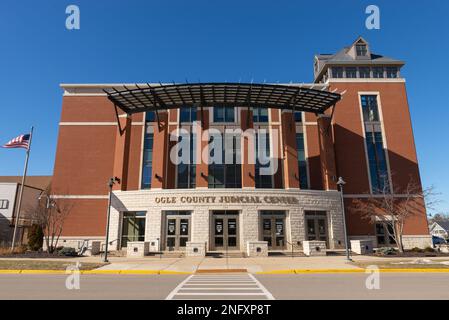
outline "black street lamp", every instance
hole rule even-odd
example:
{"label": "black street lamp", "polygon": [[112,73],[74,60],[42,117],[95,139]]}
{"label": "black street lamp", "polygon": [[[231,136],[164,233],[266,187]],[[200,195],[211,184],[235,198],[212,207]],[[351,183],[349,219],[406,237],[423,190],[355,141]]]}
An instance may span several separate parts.
{"label": "black street lamp", "polygon": [[110,179],[108,183],[109,191],[108,205],[107,214],[106,233],[105,253],[103,261],[107,263],[108,262],[108,253],[109,235],[110,215],[111,204],[112,200],[112,189],[116,181],[118,181],[118,178],[115,177]]}
{"label": "black street lamp", "polygon": [[346,183],[343,179],[342,177],[339,177],[337,184],[339,188],[341,200],[341,204],[343,219],[343,227],[345,244],[346,254],[346,258],[348,261],[352,261],[350,257],[350,253],[349,248],[347,231],[346,224],[346,218],[344,202],[344,186]]}

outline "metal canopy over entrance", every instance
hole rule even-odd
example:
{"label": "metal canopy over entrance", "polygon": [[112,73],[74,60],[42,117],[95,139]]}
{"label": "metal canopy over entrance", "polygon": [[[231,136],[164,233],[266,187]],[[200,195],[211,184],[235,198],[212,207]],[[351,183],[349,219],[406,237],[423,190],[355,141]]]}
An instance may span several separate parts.
{"label": "metal canopy over entrance", "polygon": [[114,88],[104,91],[115,105],[129,114],[178,108],[182,106],[192,106],[205,107],[218,105],[232,107],[258,107],[263,106],[271,108],[310,112],[317,114],[322,114],[329,108],[333,106],[341,99],[341,94],[294,85],[256,84],[242,83],[198,83],[196,84],[185,84],[135,85],[135,88],[128,88],[123,85],[124,89],[118,90]]}

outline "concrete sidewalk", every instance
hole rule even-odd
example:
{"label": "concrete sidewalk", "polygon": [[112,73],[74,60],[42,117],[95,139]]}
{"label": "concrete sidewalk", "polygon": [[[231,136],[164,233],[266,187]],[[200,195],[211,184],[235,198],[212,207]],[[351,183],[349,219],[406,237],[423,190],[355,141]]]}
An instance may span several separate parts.
{"label": "concrete sidewalk", "polygon": [[[142,272],[146,271],[151,272],[168,274],[172,273],[193,273],[198,271],[227,270],[244,269],[251,273],[294,273],[294,270],[325,272],[362,272],[365,270],[346,261],[345,256],[327,256],[323,257],[278,257],[256,258],[216,258],[210,257],[200,258],[196,257],[170,258],[149,257],[141,258],[109,257],[110,264],[92,271],[108,272],[123,271],[123,273]],[[379,257],[371,256],[352,256],[354,262],[362,262],[366,264],[371,262],[374,264],[385,262],[406,261],[412,261],[416,259],[412,257],[404,258]],[[98,255],[93,257],[64,258],[60,259],[35,259],[38,260],[61,261],[74,263],[78,262],[83,263],[101,262],[101,258]],[[449,261],[449,257],[437,257],[428,259],[434,261]],[[31,260],[29,259],[13,259],[16,260]]]}
{"label": "concrete sidewalk", "polygon": [[[279,257],[257,258],[214,258],[210,257],[202,258],[161,258],[150,257],[141,259],[111,258],[112,263],[97,270],[151,270],[162,271],[185,272],[194,272],[201,270],[245,269],[251,273],[296,270],[312,270],[316,271],[323,270],[340,270],[344,271],[357,270],[364,270],[346,261],[345,257],[341,256],[328,256],[324,257]],[[397,259],[391,258],[360,256],[356,256],[352,259],[357,262],[379,262],[383,261],[388,262],[408,260],[413,260],[413,258],[409,259],[399,258]],[[431,258],[434,260],[443,260],[448,261],[449,259],[447,258]]]}

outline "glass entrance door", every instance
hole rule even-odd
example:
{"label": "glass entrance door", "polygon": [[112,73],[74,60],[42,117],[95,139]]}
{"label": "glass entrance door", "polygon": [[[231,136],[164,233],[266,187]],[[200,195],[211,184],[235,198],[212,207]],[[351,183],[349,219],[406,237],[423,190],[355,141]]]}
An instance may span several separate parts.
{"label": "glass entrance door", "polygon": [[327,217],[326,212],[311,211],[313,212],[305,212],[306,228],[306,236],[307,240],[311,241],[315,240],[320,241],[324,241],[327,243],[328,239],[327,224]]}
{"label": "glass entrance door", "polygon": [[269,250],[284,250],[286,246],[285,235],[285,212],[263,211],[261,213],[261,223],[262,237],[263,241],[267,241]]}
{"label": "glass entrance door", "polygon": [[212,250],[239,250],[238,222],[238,211],[213,211],[212,228]]}
{"label": "glass entrance door", "polygon": [[166,216],[166,251],[176,251],[185,250],[186,245],[190,238],[190,214],[179,215],[167,213]]}

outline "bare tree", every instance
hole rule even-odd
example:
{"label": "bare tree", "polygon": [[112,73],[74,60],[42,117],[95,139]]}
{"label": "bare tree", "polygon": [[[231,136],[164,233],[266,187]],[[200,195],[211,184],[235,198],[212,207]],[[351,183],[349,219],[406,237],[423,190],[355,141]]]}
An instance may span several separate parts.
{"label": "bare tree", "polygon": [[67,200],[55,198],[50,186],[43,192],[36,206],[30,213],[34,224],[41,226],[44,232],[44,238],[48,254],[49,253],[53,253],[56,249],[58,245],[59,239],[62,233],[66,219],[73,207],[73,203]]}
{"label": "bare tree", "polygon": [[389,183],[383,183],[384,187],[378,194],[372,195],[366,199],[358,199],[354,200],[350,210],[361,215],[362,218],[383,223],[386,226],[385,231],[387,236],[392,238],[396,243],[400,252],[404,252],[403,239],[404,227],[407,220],[416,215],[421,214],[427,210],[431,210],[437,201],[435,198],[434,186],[423,190],[420,184],[416,182],[413,178],[412,177],[404,188],[397,187],[393,188],[394,192],[390,191]]}

